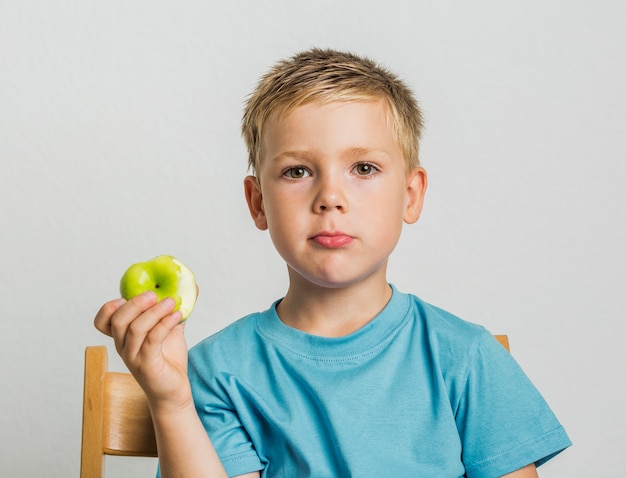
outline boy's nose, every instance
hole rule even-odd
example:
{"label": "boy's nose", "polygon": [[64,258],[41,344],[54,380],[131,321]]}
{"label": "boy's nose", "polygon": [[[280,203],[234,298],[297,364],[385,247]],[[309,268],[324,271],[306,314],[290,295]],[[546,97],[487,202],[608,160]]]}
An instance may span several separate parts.
{"label": "boy's nose", "polygon": [[337,204],[334,206],[329,206],[322,204],[320,204],[319,209],[319,211],[324,211],[328,209],[335,209],[335,208],[342,211],[343,207],[341,204]]}
{"label": "boy's nose", "polygon": [[345,213],[347,209],[347,201],[343,190],[338,182],[339,181],[328,180],[320,181],[319,189],[313,205],[314,211],[319,213],[333,210],[337,210]]}

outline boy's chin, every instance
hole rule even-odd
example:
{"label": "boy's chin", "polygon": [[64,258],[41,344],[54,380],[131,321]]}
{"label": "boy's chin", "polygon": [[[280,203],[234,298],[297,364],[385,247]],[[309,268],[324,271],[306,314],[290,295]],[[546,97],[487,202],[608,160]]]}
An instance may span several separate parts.
{"label": "boy's chin", "polygon": [[385,289],[389,287],[385,274],[376,273],[353,276],[347,276],[341,273],[333,274],[303,274],[288,266],[289,270],[290,285],[290,289],[296,287],[300,289],[324,289],[328,290],[341,291],[352,288],[369,287],[380,287]]}

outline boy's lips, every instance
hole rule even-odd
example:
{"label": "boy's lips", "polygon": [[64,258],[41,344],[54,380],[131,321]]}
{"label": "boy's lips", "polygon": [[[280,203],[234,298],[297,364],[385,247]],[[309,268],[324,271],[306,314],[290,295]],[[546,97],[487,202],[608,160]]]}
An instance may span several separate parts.
{"label": "boy's lips", "polygon": [[314,235],[309,239],[317,244],[325,247],[336,248],[345,246],[352,242],[353,237],[347,234],[338,231],[332,232],[324,231]]}

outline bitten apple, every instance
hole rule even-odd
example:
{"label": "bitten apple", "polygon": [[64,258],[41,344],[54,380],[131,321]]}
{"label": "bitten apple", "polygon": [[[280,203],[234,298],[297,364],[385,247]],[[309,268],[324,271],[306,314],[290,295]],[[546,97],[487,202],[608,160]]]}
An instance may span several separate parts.
{"label": "bitten apple", "polygon": [[134,264],[127,269],[120,281],[120,292],[122,297],[128,300],[147,291],[154,291],[160,301],[168,297],[174,299],[176,303],[174,311],[180,310],[183,321],[187,319],[193,310],[197,296],[197,287],[194,273],[183,263],[170,255],[161,255],[148,261]]}

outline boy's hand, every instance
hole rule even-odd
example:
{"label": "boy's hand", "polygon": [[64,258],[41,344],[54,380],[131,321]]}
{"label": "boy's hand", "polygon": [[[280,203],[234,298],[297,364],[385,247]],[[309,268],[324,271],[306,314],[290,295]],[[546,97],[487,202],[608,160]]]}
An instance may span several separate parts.
{"label": "boy's hand", "polygon": [[181,316],[180,312],[171,312],[175,307],[175,301],[169,298],[159,302],[154,292],[147,292],[128,301],[121,299],[113,300],[104,304],[95,317],[94,324],[98,330],[114,339],[116,349],[128,368],[145,392],[151,407],[162,407],[167,408],[187,406],[192,400],[187,373],[187,348],[184,336],[184,323],[180,324]]}

